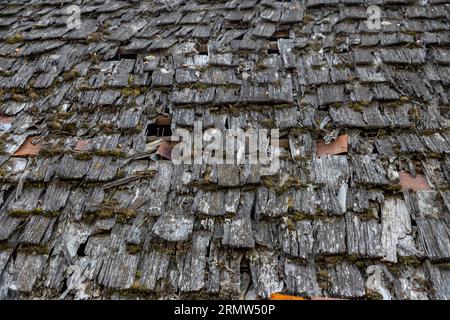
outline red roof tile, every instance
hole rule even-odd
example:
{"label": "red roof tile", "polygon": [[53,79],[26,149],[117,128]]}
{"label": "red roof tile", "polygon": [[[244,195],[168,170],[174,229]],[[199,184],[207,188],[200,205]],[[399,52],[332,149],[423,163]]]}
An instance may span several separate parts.
{"label": "red roof tile", "polygon": [[335,155],[345,153],[348,151],[348,136],[349,135],[346,134],[339,136],[336,140],[331,142],[332,143],[326,144],[324,140],[319,140],[317,143],[317,155],[318,157],[326,155]]}

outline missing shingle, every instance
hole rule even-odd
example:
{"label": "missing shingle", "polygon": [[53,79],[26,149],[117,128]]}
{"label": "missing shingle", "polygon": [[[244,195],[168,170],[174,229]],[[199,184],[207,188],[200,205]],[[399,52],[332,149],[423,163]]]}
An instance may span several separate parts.
{"label": "missing shingle", "polygon": [[146,133],[147,133],[147,136],[152,136],[161,137],[172,136],[171,125],[172,120],[170,116],[166,115],[160,115],[158,116],[157,116],[154,122],[148,125]]}
{"label": "missing shingle", "polygon": [[290,37],[291,31],[291,27],[286,25],[284,26],[280,26],[276,29],[278,30],[268,39],[281,39],[279,38],[289,39]]}
{"label": "missing shingle", "polygon": [[63,294],[67,289],[68,288],[67,283],[67,279],[66,277],[63,281],[63,284],[61,290],[60,289],[59,294]]}
{"label": "missing shingle", "polygon": [[85,257],[86,255],[85,251],[89,238],[85,241],[86,242],[81,243],[77,250],[77,256],[81,257]]}
{"label": "missing shingle", "polygon": [[119,47],[115,56],[110,60],[115,61],[116,61],[124,59],[137,59],[137,52],[136,50],[132,50],[121,47]]}
{"label": "missing shingle", "polygon": [[271,54],[280,54],[278,47],[278,43],[275,41],[271,41],[270,43],[269,41],[268,48],[268,53]]}
{"label": "missing shingle", "polygon": [[208,55],[208,45],[207,43],[201,44],[203,43],[198,43],[196,47],[196,51],[198,52],[198,55]]}

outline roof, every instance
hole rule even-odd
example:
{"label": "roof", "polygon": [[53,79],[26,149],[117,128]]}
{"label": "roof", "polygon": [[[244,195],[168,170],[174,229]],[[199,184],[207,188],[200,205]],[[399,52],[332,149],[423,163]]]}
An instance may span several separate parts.
{"label": "roof", "polygon": [[[244,1],[76,1],[80,14],[79,29],[71,28],[73,10],[68,12],[69,0],[25,1],[12,0],[0,6],[0,297],[17,299],[40,298],[93,299],[160,298],[268,298],[275,293],[309,297],[411,299],[450,299],[450,155],[450,48],[450,6],[443,0],[414,1],[402,0],[376,1],[381,13],[380,29],[369,29],[367,5],[363,0]],[[275,176],[261,176],[254,165],[176,165],[167,159],[167,144],[154,156],[161,140],[149,140],[147,127],[159,116],[171,120],[171,127],[192,130],[195,121],[202,121],[204,128],[278,128],[284,141],[280,169]]]}

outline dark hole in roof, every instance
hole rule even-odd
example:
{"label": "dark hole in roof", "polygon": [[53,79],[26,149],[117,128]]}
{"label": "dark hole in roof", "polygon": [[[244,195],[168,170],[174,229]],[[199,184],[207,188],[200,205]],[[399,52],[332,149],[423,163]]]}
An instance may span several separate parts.
{"label": "dark hole in roof", "polygon": [[278,43],[275,41],[271,41],[273,42],[269,42],[269,46],[268,51],[269,54],[280,54],[278,47]]}
{"label": "dark hole in roof", "polygon": [[147,136],[156,136],[161,137],[166,136],[170,136],[172,135],[171,124],[172,121],[170,116],[162,115],[161,115],[156,118],[155,122],[148,125],[147,128],[146,132]]}
{"label": "dark hole in roof", "polygon": [[240,273],[250,273],[250,267],[249,260],[245,257],[243,257],[240,263]]}
{"label": "dark hole in roof", "polygon": [[63,294],[67,289],[68,288],[67,283],[67,279],[64,279],[62,288],[61,289],[59,292],[59,294]]}
{"label": "dark hole in roof", "polygon": [[77,250],[77,256],[81,257],[85,257],[86,256],[85,251],[87,244],[88,240],[87,240],[83,243],[81,243]]}
{"label": "dark hole in roof", "polygon": [[198,43],[196,47],[196,51],[197,51],[199,55],[208,55],[208,44],[206,43]]}
{"label": "dark hole in roof", "polygon": [[120,47],[119,47],[115,56],[110,59],[112,61],[116,61],[124,59],[137,59],[137,51],[135,50],[131,50]]}

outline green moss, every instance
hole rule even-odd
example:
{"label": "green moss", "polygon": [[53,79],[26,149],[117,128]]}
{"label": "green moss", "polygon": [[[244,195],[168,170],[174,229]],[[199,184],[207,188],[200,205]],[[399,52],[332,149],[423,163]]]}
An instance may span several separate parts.
{"label": "green moss", "polygon": [[399,262],[401,263],[415,267],[419,267],[422,263],[421,260],[416,257],[412,256],[403,256],[399,257]]}
{"label": "green moss", "polygon": [[255,66],[254,70],[257,71],[264,70],[268,68],[268,67],[264,60],[259,60],[255,65]]}
{"label": "green moss", "polygon": [[6,39],[6,42],[9,44],[14,44],[22,41],[23,39],[23,35],[20,33],[16,33],[16,34]]}
{"label": "green moss", "polygon": [[17,93],[13,93],[11,97],[13,101],[18,102],[24,102],[26,99],[26,97],[22,94]]}
{"label": "green moss", "polygon": [[94,151],[94,155],[102,157],[109,157],[120,158],[125,157],[125,154],[119,149],[116,149],[112,150],[98,150]]}
{"label": "green moss", "polygon": [[305,15],[304,16],[302,21],[308,23],[306,22],[311,22],[315,21],[315,20],[314,16],[307,14]]}
{"label": "green moss", "polygon": [[113,209],[109,207],[103,207],[95,213],[96,216],[101,219],[107,219],[113,217],[114,213],[114,209]]}
{"label": "green moss", "polygon": [[12,217],[22,218],[31,216],[35,215],[44,216],[50,218],[57,217],[61,213],[57,212],[45,211],[42,208],[38,207],[33,210],[15,210],[8,212],[8,215]]}
{"label": "green moss", "polygon": [[64,125],[63,123],[61,130],[68,133],[73,134],[75,134],[77,131],[77,124],[75,123],[65,123]]}
{"label": "green moss", "polygon": [[317,273],[317,280],[320,288],[326,292],[330,289],[331,285],[330,276],[329,272],[323,269],[319,269]]}
{"label": "green moss", "polygon": [[57,116],[59,120],[60,119],[68,119],[75,115],[75,112],[73,111],[69,112],[59,112]]}
{"label": "green moss", "polygon": [[44,147],[42,148],[39,153],[39,156],[45,158],[49,158],[65,153],[65,149],[62,146],[58,145],[52,145],[54,146]]}
{"label": "green moss", "polygon": [[132,75],[130,75],[128,79],[128,85],[131,87],[134,83],[134,76]]}
{"label": "green moss", "polygon": [[99,127],[101,130],[112,131],[114,128],[114,124],[112,123],[101,123],[99,126]]}
{"label": "green moss", "polygon": [[127,244],[126,249],[129,254],[133,255],[137,254],[141,251],[141,247],[139,245],[133,244]]}
{"label": "green moss", "polygon": [[5,241],[0,241],[0,252],[3,251],[7,250],[12,249],[14,248],[13,244],[9,243]]}
{"label": "green moss", "polygon": [[289,218],[287,218],[286,223],[287,228],[290,232],[291,230],[291,232],[296,230],[294,222]]}
{"label": "green moss", "polygon": [[400,98],[400,102],[405,103],[409,102],[410,100],[408,96],[401,96]]}
{"label": "green moss", "polygon": [[86,160],[91,160],[93,158],[93,154],[90,152],[78,152],[74,154],[74,158],[77,160],[88,161]]}
{"label": "green moss", "polygon": [[72,70],[64,73],[63,75],[63,79],[66,81],[70,81],[74,79],[79,77],[79,72],[77,70],[73,69]]}
{"label": "green moss", "polygon": [[122,223],[126,223],[130,221],[132,219],[136,217],[136,211],[131,209],[124,209],[117,212],[117,222]]}
{"label": "green moss", "polygon": [[126,87],[122,89],[122,95],[125,97],[133,96],[135,97],[140,95],[142,89],[138,87],[136,88]]}
{"label": "green moss", "polygon": [[56,131],[57,131],[61,130],[62,126],[62,125],[60,121],[52,121],[48,123],[49,130],[50,129]]}
{"label": "green moss", "polygon": [[383,296],[379,293],[369,289],[366,289],[366,293],[365,295],[367,299],[374,300],[383,300]]}
{"label": "green moss", "polygon": [[335,37],[335,45],[338,46],[342,45],[342,44],[346,43],[347,39],[347,36],[340,34]]}
{"label": "green moss", "polygon": [[299,212],[296,212],[292,213],[292,219],[296,220],[294,221],[309,220],[313,220],[313,216],[311,215]]}
{"label": "green moss", "polygon": [[137,125],[136,127],[124,129],[120,131],[124,134],[138,134],[142,132],[143,130],[143,129],[142,125]]}
{"label": "green moss", "polygon": [[102,34],[99,32],[94,32],[90,34],[87,39],[88,42],[99,42],[102,38]]}
{"label": "green moss", "polygon": [[369,102],[365,100],[361,100],[363,101],[353,102],[348,104],[348,107],[356,111],[360,111],[359,112],[363,111],[363,107],[365,107],[369,105]]}
{"label": "green moss", "polygon": [[19,251],[27,254],[36,255],[48,255],[50,251],[50,249],[45,245],[39,245],[23,244],[19,249]]}
{"label": "green moss", "polygon": [[204,90],[209,88],[211,86],[205,83],[197,82],[199,83],[195,83],[192,87],[198,90]]}
{"label": "green moss", "polygon": [[400,32],[407,35],[415,36],[417,33],[417,32],[409,30],[404,29],[403,28]]}

